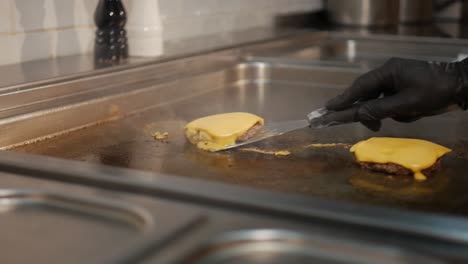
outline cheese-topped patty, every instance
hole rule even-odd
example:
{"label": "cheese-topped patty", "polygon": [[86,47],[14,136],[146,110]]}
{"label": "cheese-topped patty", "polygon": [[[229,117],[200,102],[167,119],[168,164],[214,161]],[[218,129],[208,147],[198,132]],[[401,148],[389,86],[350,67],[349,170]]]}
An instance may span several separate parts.
{"label": "cheese-topped patty", "polygon": [[198,148],[210,151],[216,151],[236,144],[236,140],[256,125],[263,125],[264,121],[262,118],[253,114],[241,112],[235,112],[233,113],[227,113],[214,115],[196,119],[185,126],[185,133],[190,142],[197,145]]}
{"label": "cheese-topped patty", "polygon": [[435,164],[440,157],[441,157],[452,150],[445,147],[425,140],[401,138],[374,137],[356,144],[349,150],[354,153],[354,154],[358,162],[366,163],[389,164],[395,164],[412,171],[416,180],[425,180],[426,178],[422,172]]}

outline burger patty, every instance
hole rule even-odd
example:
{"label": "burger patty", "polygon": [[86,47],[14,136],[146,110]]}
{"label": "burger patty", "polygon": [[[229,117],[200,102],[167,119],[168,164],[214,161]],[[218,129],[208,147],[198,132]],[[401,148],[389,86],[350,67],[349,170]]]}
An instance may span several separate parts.
{"label": "burger patty", "polygon": [[[379,163],[363,162],[358,162],[361,167],[365,169],[396,175],[407,176],[415,174],[410,170],[397,164],[391,163],[387,163],[383,164]],[[441,159],[438,159],[432,166],[422,171],[423,175],[429,176],[431,175],[441,167]]]}
{"label": "burger patty", "polygon": [[[198,131],[186,130],[186,136],[192,144],[196,144],[201,141],[208,141],[212,140],[212,138],[209,134],[202,131]],[[257,123],[253,126],[247,131],[236,139],[236,142],[239,143],[245,141],[249,139],[257,133],[258,133],[262,126],[260,123]]]}
{"label": "burger patty", "polygon": [[236,139],[236,142],[239,143],[246,141],[252,137],[256,134],[261,130],[262,126],[262,125],[258,123],[253,126],[247,131],[242,135]]}

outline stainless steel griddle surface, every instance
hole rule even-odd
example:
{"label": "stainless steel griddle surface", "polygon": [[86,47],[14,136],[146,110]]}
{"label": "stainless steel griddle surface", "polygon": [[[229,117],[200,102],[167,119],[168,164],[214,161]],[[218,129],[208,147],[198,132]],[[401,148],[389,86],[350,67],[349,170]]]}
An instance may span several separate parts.
{"label": "stainless steel griddle surface", "polygon": [[[329,199],[423,211],[462,215],[468,215],[468,156],[465,152],[468,145],[468,114],[460,112],[424,119],[411,124],[402,124],[387,120],[381,132],[373,133],[357,124],[318,130],[304,129],[252,145],[262,150],[289,150],[292,154],[288,156],[277,156],[247,151],[240,149],[217,153],[204,152],[187,143],[183,135],[183,126],[192,119],[212,114],[235,111],[244,111],[258,114],[270,122],[303,118],[304,114],[321,106],[329,98],[339,93],[339,88],[303,82],[270,82],[242,82],[230,85],[171,104],[167,104],[120,120],[84,129],[44,141],[16,148],[15,151],[33,153],[89,162],[156,172],[178,176],[198,178],[213,181],[218,181],[283,192],[287,192]],[[454,152],[443,160],[443,169],[432,178],[422,183],[416,182],[411,178],[391,177],[377,173],[363,171],[355,163],[347,148],[343,146],[327,147],[313,147],[308,145],[314,143],[339,143],[352,144],[373,136],[411,137],[425,139],[453,148]],[[167,141],[157,141],[151,137],[155,131],[168,132],[170,136]]]}

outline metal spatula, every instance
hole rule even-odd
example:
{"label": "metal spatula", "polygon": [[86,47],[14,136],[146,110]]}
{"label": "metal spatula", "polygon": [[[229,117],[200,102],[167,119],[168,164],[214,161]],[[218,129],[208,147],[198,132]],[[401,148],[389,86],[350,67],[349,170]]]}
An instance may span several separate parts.
{"label": "metal spatula", "polygon": [[272,137],[281,135],[294,130],[301,129],[306,127],[317,128],[322,128],[331,126],[336,124],[332,123],[325,124],[322,122],[318,122],[319,118],[328,113],[328,110],[324,108],[320,108],[312,112],[307,115],[307,119],[290,121],[279,122],[275,123],[268,123],[263,126],[254,136],[247,140],[231,146],[227,147],[221,150],[232,149],[237,147],[242,146],[256,142]]}

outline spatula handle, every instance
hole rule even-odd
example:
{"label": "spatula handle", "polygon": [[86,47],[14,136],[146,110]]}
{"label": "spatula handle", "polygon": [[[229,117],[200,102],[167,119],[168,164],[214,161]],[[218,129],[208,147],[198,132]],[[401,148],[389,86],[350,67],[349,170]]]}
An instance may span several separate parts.
{"label": "spatula handle", "polygon": [[323,128],[333,126],[346,124],[353,123],[353,121],[346,122],[342,122],[334,120],[328,121],[324,118],[323,117],[332,112],[325,108],[321,108],[314,111],[313,111],[307,115],[307,119],[311,128]]}

